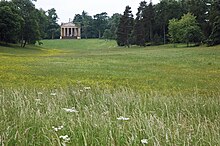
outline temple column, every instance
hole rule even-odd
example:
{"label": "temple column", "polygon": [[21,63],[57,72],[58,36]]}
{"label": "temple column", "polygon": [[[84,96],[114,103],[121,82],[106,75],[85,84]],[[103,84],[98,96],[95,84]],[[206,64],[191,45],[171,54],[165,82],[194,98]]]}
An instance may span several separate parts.
{"label": "temple column", "polygon": [[82,29],[78,28],[78,37],[81,37],[81,30]]}
{"label": "temple column", "polygon": [[60,38],[62,38],[62,28],[61,26]]}
{"label": "temple column", "polygon": [[76,32],[77,32],[75,27],[74,30],[74,36],[77,36]]}
{"label": "temple column", "polygon": [[71,38],[73,35],[73,28],[71,28]]}
{"label": "temple column", "polygon": [[67,28],[67,36],[69,36],[69,28]]}
{"label": "temple column", "polygon": [[64,28],[64,37],[66,37],[66,28]]}

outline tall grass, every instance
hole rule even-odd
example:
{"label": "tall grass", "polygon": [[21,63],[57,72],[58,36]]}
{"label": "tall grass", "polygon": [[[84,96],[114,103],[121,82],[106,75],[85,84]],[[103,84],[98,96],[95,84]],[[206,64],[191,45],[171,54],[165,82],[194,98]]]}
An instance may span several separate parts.
{"label": "tall grass", "polygon": [[[128,89],[113,90],[93,88],[91,90],[82,86],[72,87],[66,88],[62,88],[50,90],[46,89],[35,89],[29,90],[23,88],[17,89],[2,89],[0,92],[0,145],[20,145],[18,146],[30,145],[48,146],[49,145],[101,145],[142,145],[141,140],[147,139],[148,145],[168,146],[173,145],[202,145],[207,146],[220,145],[220,93],[215,93],[205,96],[200,96],[196,93],[190,96],[185,96],[180,93],[176,93],[175,97],[171,95],[166,94],[166,96],[157,92],[151,92],[138,94]],[[72,108],[79,112],[67,112],[64,108]],[[70,139],[68,142],[59,137],[67,135]],[[64,126],[61,130],[56,131],[54,127]],[[128,119],[124,120],[116,119],[121,116]]]}

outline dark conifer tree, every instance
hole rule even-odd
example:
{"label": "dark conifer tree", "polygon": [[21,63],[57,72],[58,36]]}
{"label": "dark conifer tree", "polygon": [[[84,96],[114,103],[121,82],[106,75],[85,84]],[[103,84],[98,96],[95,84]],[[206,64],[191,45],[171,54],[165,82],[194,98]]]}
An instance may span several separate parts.
{"label": "dark conifer tree", "polygon": [[134,21],[131,9],[132,8],[128,6],[127,5],[123,15],[122,16],[120,20],[120,21],[117,33],[117,44],[120,46],[125,46],[130,47],[130,46],[132,43],[132,33]]}
{"label": "dark conifer tree", "polygon": [[147,6],[145,1],[141,2],[137,12],[134,26],[134,32],[135,44],[141,46],[145,46],[145,34],[146,34],[144,25],[143,16],[144,10],[145,10]]}
{"label": "dark conifer tree", "polygon": [[211,18],[212,28],[211,34],[209,40],[209,45],[216,45],[220,44],[220,0],[214,0],[213,4],[212,2],[212,7],[211,16],[210,16],[212,19]]}

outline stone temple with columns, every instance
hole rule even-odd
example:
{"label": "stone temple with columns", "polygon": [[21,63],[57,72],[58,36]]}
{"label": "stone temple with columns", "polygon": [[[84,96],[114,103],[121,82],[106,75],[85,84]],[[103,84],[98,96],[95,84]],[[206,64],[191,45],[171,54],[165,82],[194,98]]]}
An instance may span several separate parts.
{"label": "stone temple with columns", "polygon": [[75,24],[71,22],[67,22],[69,23],[61,23],[61,34],[60,39],[81,39],[81,28]]}

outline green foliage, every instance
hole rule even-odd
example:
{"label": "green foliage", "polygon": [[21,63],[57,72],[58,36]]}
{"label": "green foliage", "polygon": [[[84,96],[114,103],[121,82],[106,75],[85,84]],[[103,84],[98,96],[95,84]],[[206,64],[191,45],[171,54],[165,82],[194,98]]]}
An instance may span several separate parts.
{"label": "green foliage", "polygon": [[171,0],[162,0],[156,5],[155,6],[155,25],[153,26],[154,28],[154,35],[158,35],[162,43],[165,44],[168,42],[168,37],[167,39],[168,33],[168,26],[169,20],[174,19],[178,19],[185,13],[187,13],[183,10],[186,8],[181,1]]}
{"label": "green foliage", "polygon": [[212,26],[212,28],[211,33],[209,37],[209,41],[208,44],[211,45],[216,45],[220,44],[220,16],[219,18],[220,12],[220,1],[216,0],[214,0],[212,6],[211,12],[210,19]]}
{"label": "green foliage", "polygon": [[110,39],[111,39],[112,34],[111,33],[110,29],[106,29],[103,34],[103,38],[107,40]]}
{"label": "green foliage", "polygon": [[47,36],[48,34],[47,38],[51,38],[52,39],[61,37],[60,36],[60,27],[57,23],[58,19],[59,19],[55,9],[53,7],[51,10],[50,8],[47,12],[47,19],[48,23],[47,30]]}
{"label": "green foliage", "polygon": [[15,43],[17,41],[19,32],[21,28],[21,24],[23,19],[20,17],[18,12],[15,8],[14,4],[12,2],[2,1],[0,3],[0,41],[9,42],[11,43]]}
{"label": "green foliage", "polygon": [[199,26],[198,27],[198,23],[196,21],[196,17],[189,13],[187,13],[179,20],[174,19],[170,20],[169,25],[169,34],[173,43],[181,42],[183,43],[187,43],[188,46],[191,43],[200,43],[202,41],[203,37],[203,35]]}
{"label": "green foliage", "polygon": [[132,39],[132,33],[134,21],[131,9],[131,7],[127,6],[126,7],[126,8],[124,12],[124,13],[120,19],[120,20],[117,32],[117,44],[120,46],[125,46],[130,47],[131,44],[133,40]]}
{"label": "green foliage", "polygon": [[220,16],[218,16],[217,15],[216,20],[213,25],[213,29],[211,34],[210,37],[211,40],[210,45],[216,45],[220,44]]}
{"label": "green foliage", "polygon": [[135,40],[135,44],[141,46],[145,46],[146,38],[145,40],[146,36],[144,35],[146,35],[146,31],[145,26],[148,24],[145,24],[145,18],[144,20],[145,16],[144,18],[145,13],[144,15],[147,6],[145,1],[141,2],[137,12],[134,26],[134,32]]}
{"label": "green foliage", "polygon": [[110,33],[110,39],[112,39],[116,40],[117,36],[117,31],[119,24],[121,16],[121,14],[116,13],[114,14],[113,15],[108,21],[108,25]]}
{"label": "green foliage", "polygon": [[169,20],[169,25],[168,29],[169,27],[169,32],[170,40],[172,43],[176,43],[179,42],[180,38],[178,37],[180,37],[179,30],[180,26],[179,25],[179,21],[176,19],[173,19]]}
{"label": "green foliage", "polygon": [[81,15],[80,14],[76,14],[73,20],[73,22],[81,26],[82,31],[81,32],[81,37],[84,38],[91,38],[96,37],[95,32],[94,34],[94,30],[92,26],[93,26],[93,20],[92,16],[89,16],[87,12],[83,11]]}
{"label": "green foliage", "polygon": [[102,12],[102,13],[94,15],[94,27],[95,29],[98,33],[98,38],[101,38],[102,37],[104,32],[107,27],[108,21],[107,22],[108,18],[107,14],[106,12]]}

